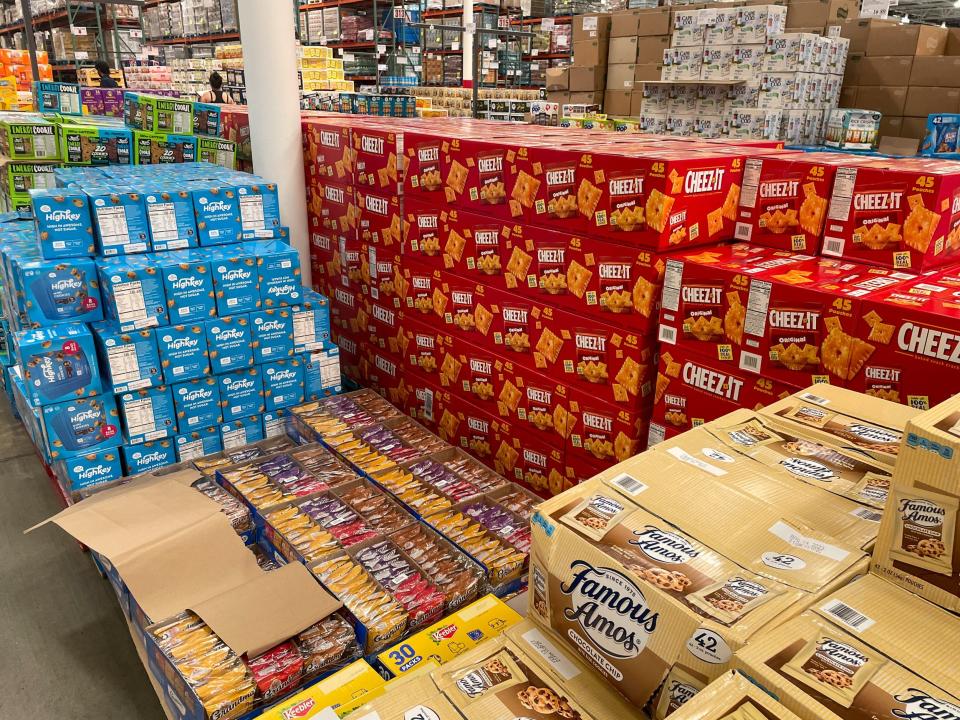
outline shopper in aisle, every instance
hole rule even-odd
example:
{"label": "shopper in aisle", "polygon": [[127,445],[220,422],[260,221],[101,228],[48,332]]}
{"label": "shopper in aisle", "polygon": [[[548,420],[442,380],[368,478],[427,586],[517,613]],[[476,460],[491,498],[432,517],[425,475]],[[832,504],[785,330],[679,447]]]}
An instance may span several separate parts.
{"label": "shopper in aisle", "polygon": [[210,90],[204,93],[199,97],[199,101],[205,103],[216,104],[233,105],[237,103],[228,92],[223,91],[223,77],[215,71],[210,74],[209,79]]}
{"label": "shopper in aisle", "polygon": [[119,83],[110,75],[111,69],[108,63],[102,59],[95,62],[95,68],[99,75],[100,87],[105,88],[119,88]]}

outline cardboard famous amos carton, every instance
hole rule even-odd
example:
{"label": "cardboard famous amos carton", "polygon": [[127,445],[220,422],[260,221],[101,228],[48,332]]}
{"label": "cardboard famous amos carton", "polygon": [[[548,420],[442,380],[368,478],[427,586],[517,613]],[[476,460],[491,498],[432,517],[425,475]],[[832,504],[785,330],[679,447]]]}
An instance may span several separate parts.
{"label": "cardboard famous amos carton", "polygon": [[[621,464],[541,505],[532,522],[534,543],[531,558],[530,617],[552,628],[565,647],[581,655],[636,706],[644,706],[670,674],[681,668],[708,683],[728,670],[734,652],[769,628],[797,614],[862,571],[867,559],[862,552],[804,524],[799,518],[722,483],[705,484],[690,477],[689,464],[667,453],[647,452]],[[690,491],[679,492],[665,483],[667,478]]]}
{"label": "cardboard famous amos carton", "polygon": [[669,716],[676,720],[800,720],[797,716],[768,694],[749,681],[741,673],[731,672],[701,689],[702,681],[680,669],[671,675],[661,690],[655,703],[654,717],[658,720]]}
{"label": "cardboard famous amos carton", "polygon": [[838,169],[827,215],[822,254],[903,270],[921,272],[956,261],[960,247],[960,176],[953,163],[923,158],[898,158]]}
{"label": "cardboard famous amos carton", "polygon": [[734,656],[733,665],[802,720],[892,720],[896,718],[954,718],[960,713],[960,687],[947,649],[956,637],[960,640],[960,624],[956,618],[925,601],[870,574],[814,603],[805,613],[764,634]]}
{"label": "cardboard famous amos carton", "polygon": [[920,277],[873,296],[864,302],[855,334],[857,342],[871,350],[858,372],[852,373],[847,386],[861,392],[924,410],[944,401],[953,394],[952,379],[960,362],[960,275],[950,269]]}
{"label": "cardboard famous amos carton", "polygon": [[907,424],[894,474],[890,500],[886,505],[872,568],[874,573],[953,612],[960,610],[960,538],[956,531],[957,517],[960,506],[960,485],[957,481],[957,465],[960,449],[960,402],[954,397],[925,412],[914,415]]}
{"label": "cardboard famous amos carton", "polygon": [[554,634],[527,619],[504,631],[503,635],[487,642],[430,673],[433,683],[466,720],[484,720],[488,718],[519,718],[534,717],[552,720],[575,718],[582,720],[609,720],[613,718],[637,716],[638,711],[595,676],[589,665],[565,648]]}

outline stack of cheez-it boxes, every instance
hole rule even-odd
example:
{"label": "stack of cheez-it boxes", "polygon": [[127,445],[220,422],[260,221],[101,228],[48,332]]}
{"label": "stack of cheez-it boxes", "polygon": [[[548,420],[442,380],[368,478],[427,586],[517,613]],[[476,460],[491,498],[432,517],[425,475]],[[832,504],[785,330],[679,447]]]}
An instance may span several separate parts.
{"label": "stack of cheez-it boxes", "polygon": [[356,118],[312,116],[303,120],[313,265],[318,289],[331,298],[333,328],[347,375],[376,388],[450,441],[470,451],[498,471],[545,495],[556,493],[645,448],[654,395],[658,307],[666,250],[732,240],[745,159],[749,153],[773,152],[760,142],[754,147],[634,135],[600,136],[460,120],[390,121]]}

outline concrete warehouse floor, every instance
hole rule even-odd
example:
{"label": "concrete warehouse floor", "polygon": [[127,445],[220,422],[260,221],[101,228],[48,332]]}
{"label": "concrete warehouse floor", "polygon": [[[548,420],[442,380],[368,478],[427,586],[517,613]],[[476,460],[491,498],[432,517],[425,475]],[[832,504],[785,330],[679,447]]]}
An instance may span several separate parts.
{"label": "concrete warehouse floor", "polygon": [[20,422],[12,417],[7,403],[0,400],[0,718],[21,718],[87,720],[161,720],[165,717],[132,642],[115,595],[107,581],[99,575],[89,555],[56,526],[47,526],[25,536],[22,531],[63,509]]}

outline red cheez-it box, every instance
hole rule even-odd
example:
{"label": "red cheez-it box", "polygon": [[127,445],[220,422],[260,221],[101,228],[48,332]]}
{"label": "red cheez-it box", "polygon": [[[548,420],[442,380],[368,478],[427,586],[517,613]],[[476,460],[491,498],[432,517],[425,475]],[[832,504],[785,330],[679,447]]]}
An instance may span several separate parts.
{"label": "red cheez-it box", "polygon": [[850,379],[849,387],[860,392],[925,410],[949,398],[957,391],[957,374],[960,369],[960,275],[955,269],[929,274],[870,298],[863,305],[857,330],[857,341],[870,351],[861,369]]}
{"label": "red cheez-it box", "polygon": [[417,133],[406,133],[408,170],[405,183],[405,196],[441,207],[457,207],[506,221],[528,223],[573,234],[594,236],[622,244],[655,250],[731,239],[733,234],[746,149],[696,145],[687,150],[657,149],[655,145],[641,140],[603,144],[567,142],[561,150],[547,137],[528,136],[503,140],[461,138]]}
{"label": "red cheez-it box", "polygon": [[409,200],[406,204],[406,239],[404,250],[427,266],[487,285],[510,291],[577,312],[582,312],[646,335],[655,325],[664,262],[658,254],[593,238],[576,236],[531,225],[514,223],[455,208],[441,211]]}
{"label": "red cheez-it box", "polygon": [[685,348],[667,348],[661,353],[656,385],[653,413],[649,433],[649,446],[740,408],[757,408],[771,403],[790,394],[793,389],[771,380],[737,369],[735,365],[700,355]]}
{"label": "red cheez-it box", "polygon": [[828,210],[823,247],[823,254],[914,272],[925,271],[960,260],[960,175],[956,163],[922,158],[875,159],[874,161],[837,169],[832,198]]}
{"label": "red cheez-it box", "polygon": [[764,155],[746,159],[735,234],[736,239],[785,251],[818,254],[827,210],[837,166],[850,165],[847,155],[832,155],[824,153],[784,153],[776,155]]}

